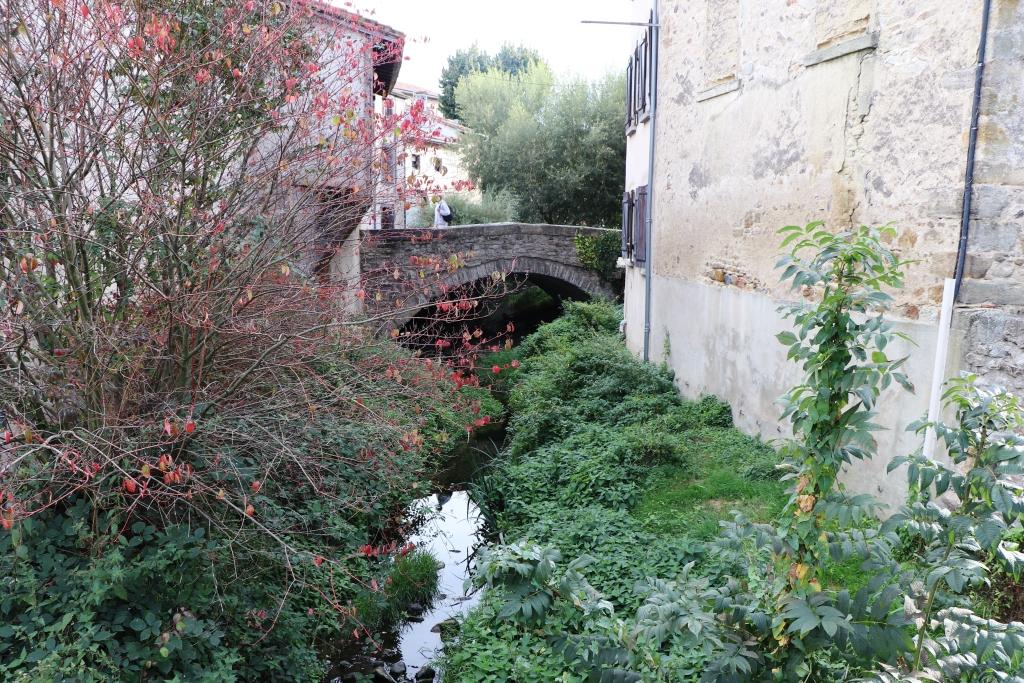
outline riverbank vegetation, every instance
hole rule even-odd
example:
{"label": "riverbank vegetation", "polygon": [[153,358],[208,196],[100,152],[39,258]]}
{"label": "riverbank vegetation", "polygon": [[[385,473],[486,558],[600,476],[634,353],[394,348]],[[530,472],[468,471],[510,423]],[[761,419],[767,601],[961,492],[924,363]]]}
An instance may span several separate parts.
{"label": "riverbank vegetation", "polygon": [[1024,559],[1019,542],[1024,493],[1017,477],[1024,471],[1023,413],[1018,399],[968,376],[950,381],[944,399],[953,423],[912,425],[920,434],[933,427],[952,458],[953,466],[918,453],[891,458],[890,470],[907,466],[908,503],[880,524],[872,497],[847,493],[836,481],[841,468],[876,455],[871,418],[880,392],[894,383],[910,390],[901,359],[887,354],[898,334],[885,319],[889,289],[901,286],[903,265],[886,246],[886,228],[833,233],[814,223],[786,229],[784,278],[815,295],[813,304],[788,307],[795,329],[778,337],[807,372],[805,381],[785,395],[783,417],[791,421],[794,437],[775,450],[732,429],[729,408],[710,397],[693,403],[678,399],[667,370],[635,361],[615,333],[620,312],[609,304],[573,304],[563,318],[540,329],[516,350],[520,366],[509,381],[509,442],[475,493],[494,530],[494,542],[480,553],[475,583],[488,592],[447,646],[443,662],[450,681],[847,681],[1020,681],[1024,663],[1024,624],[1014,607]]}
{"label": "riverbank vegetation", "polygon": [[[695,402],[680,400],[668,370],[639,362],[625,348],[617,332],[620,310],[611,304],[566,304],[566,315],[540,329],[517,348],[485,361],[510,367],[490,380],[493,389],[508,391],[509,439],[489,475],[478,480],[474,495],[498,532],[508,541],[524,539],[520,551],[529,554],[542,546],[555,549],[566,561],[586,555],[593,559],[582,571],[590,585],[620,611],[635,611],[644,602],[634,587],[649,576],[673,574],[688,563],[706,556],[700,540],[717,533],[719,520],[729,519],[731,508],[746,508],[755,520],[769,520],[786,500],[775,467],[779,458],[770,447],[734,429],[729,407],[710,396]],[[522,629],[509,620],[495,621],[506,605],[500,591],[488,593],[482,606],[467,619],[444,664],[450,680],[558,680],[563,673],[576,681],[581,674],[552,644],[551,638],[591,631],[574,607],[546,617],[540,629]]]}
{"label": "riverbank vegetation", "polygon": [[8,30],[0,74],[0,386],[0,679],[6,681],[321,680],[321,644],[375,638],[374,621],[357,606],[380,594],[391,605],[431,586],[418,578],[426,561],[402,544],[401,510],[426,487],[426,472],[487,415],[478,389],[460,384],[440,362],[415,357],[367,328],[355,310],[374,280],[337,282],[326,276],[331,258],[371,205],[367,169],[383,143],[421,146],[425,116],[420,106],[402,114],[373,113],[367,67],[395,62],[402,45],[350,39],[366,33],[359,17],[268,0],[208,3],[71,3],[3,1]]}

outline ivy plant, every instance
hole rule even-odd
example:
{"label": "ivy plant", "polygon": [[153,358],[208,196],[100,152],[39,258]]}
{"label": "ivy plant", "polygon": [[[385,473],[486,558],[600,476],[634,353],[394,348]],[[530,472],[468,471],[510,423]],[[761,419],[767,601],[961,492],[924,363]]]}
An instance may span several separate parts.
{"label": "ivy plant", "polygon": [[596,236],[587,235],[579,232],[574,235],[574,245],[580,262],[587,268],[593,271],[606,280],[612,280],[617,273],[616,262],[621,250],[621,233],[617,231],[608,231]]}

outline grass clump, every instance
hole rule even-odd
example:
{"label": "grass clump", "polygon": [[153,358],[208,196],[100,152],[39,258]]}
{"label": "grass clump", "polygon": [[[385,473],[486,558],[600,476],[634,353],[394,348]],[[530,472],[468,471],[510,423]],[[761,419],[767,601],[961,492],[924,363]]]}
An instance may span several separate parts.
{"label": "grass clump", "polygon": [[780,482],[751,479],[729,467],[716,467],[700,478],[694,478],[689,472],[677,473],[668,472],[653,483],[632,512],[649,529],[657,533],[684,536],[705,540],[717,535],[721,522],[732,518],[735,510],[749,518],[765,520],[777,516],[784,508],[787,498],[784,485]]}
{"label": "grass clump", "polygon": [[355,609],[354,617],[355,625],[373,631],[395,623],[402,618],[411,603],[430,604],[437,594],[440,564],[428,551],[415,550],[405,555],[397,555],[392,563],[384,569],[383,574],[379,579],[375,579],[355,597],[352,604]]}

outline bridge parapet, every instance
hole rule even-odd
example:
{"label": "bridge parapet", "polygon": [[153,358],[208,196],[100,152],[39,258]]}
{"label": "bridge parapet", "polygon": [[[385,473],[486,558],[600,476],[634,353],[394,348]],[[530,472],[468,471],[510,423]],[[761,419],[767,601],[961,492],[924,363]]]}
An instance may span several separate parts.
{"label": "bridge parapet", "polygon": [[575,247],[574,237],[578,234],[597,236],[616,231],[592,227],[514,223],[457,226],[439,229],[365,230],[361,233],[360,261],[363,277],[373,295],[367,301],[376,301],[379,292],[381,307],[396,309],[395,321],[401,323],[411,317],[415,308],[424,306],[447,290],[491,277],[493,273],[523,275],[546,289],[579,296],[612,296],[614,292],[608,283],[581,263]]}

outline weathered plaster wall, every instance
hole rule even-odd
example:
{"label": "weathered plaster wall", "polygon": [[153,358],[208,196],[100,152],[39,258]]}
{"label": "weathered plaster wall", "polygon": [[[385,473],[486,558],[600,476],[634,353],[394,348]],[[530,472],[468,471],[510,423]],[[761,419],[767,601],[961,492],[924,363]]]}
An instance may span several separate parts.
{"label": "weathered plaster wall", "polygon": [[[853,488],[877,492],[887,459],[916,445],[902,430],[925,410],[943,277],[952,277],[955,264],[981,0],[850,0],[846,1],[662,0],[654,206],[652,353],[656,360],[665,348],[685,394],[715,393],[731,401],[741,427],[778,437],[778,408],[772,403],[795,378],[773,336],[783,327],[775,311],[778,300],[792,298],[776,272],[780,226],[822,219],[838,230],[852,225],[894,223],[899,231],[894,246],[902,258],[911,259],[905,290],[897,294],[895,316],[917,342],[910,373],[919,391],[915,397],[889,395],[881,406],[881,420],[891,430],[879,438],[883,462],[856,466],[847,479]],[[1024,336],[1021,225],[1024,215],[1024,111],[1020,99],[1024,76],[1024,17],[1018,0],[993,0],[995,8],[983,114],[969,276],[956,322],[950,372],[968,366],[1023,391]],[[627,276],[627,311],[642,305],[642,278]],[[630,334],[631,347],[642,334],[642,324]],[[734,49],[734,76],[728,75]],[[890,492],[902,488],[890,479]]]}
{"label": "weathered plaster wall", "polygon": [[[644,312],[644,287],[645,277],[642,267],[629,266],[625,268],[624,283],[624,315],[627,346],[636,353],[642,353],[643,344]],[[627,192],[648,184],[650,129],[650,122],[637,125],[635,131],[627,137],[627,162],[625,185]]]}
{"label": "weathered plaster wall", "polygon": [[[899,296],[900,312],[910,319],[932,317],[939,300],[941,279],[953,273],[978,21],[976,2],[953,3],[900,0],[857,1],[852,3],[796,1],[769,3],[742,0],[735,22],[742,28],[736,90],[698,101],[698,96],[708,88],[703,54],[709,15],[717,12],[718,3],[664,2],[658,125],[655,269],[660,274],[723,284],[727,275],[733,287],[783,296],[775,270],[779,226],[822,218],[837,228],[856,223],[895,223],[900,231],[897,244],[903,256],[921,260],[909,270],[907,289]],[[878,46],[805,66],[815,52],[876,33]]]}

